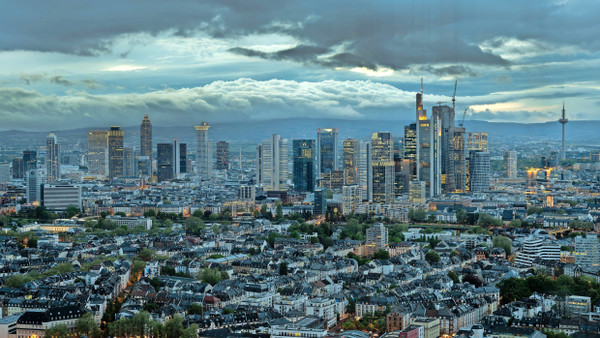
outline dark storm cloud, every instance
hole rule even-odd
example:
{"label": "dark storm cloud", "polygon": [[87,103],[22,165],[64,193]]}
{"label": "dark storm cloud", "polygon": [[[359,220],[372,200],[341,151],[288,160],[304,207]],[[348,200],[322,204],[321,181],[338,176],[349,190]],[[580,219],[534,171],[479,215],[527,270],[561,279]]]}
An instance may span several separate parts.
{"label": "dark storm cloud", "polygon": [[[137,33],[157,34],[167,32],[183,37],[203,33],[218,38],[236,38],[254,34],[276,33],[293,37],[300,41],[299,46],[285,51],[270,53],[240,47],[231,51],[253,57],[309,63],[332,67],[355,66],[370,68],[386,67],[394,69],[408,69],[412,65],[435,64],[464,64],[505,66],[510,64],[499,55],[504,49],[513,54],[525,54],[559,45],[573,45],[596,52],[600,47],[596,34],[600,29],[600,22],[596,18],[600,5],[597,1],[523,2],[469,1],[465,0],[445,1],[433,0],[414,2],[380,0],[367,2],[354,0],[323,1],[283,1],[277,0],[253,1],[238,0],[212,1],[183,1],[171,2],[154,0],[104,1],[101,6],[79,1],[40,1],[12,2],[4,5],[0,15],[0,30],[11,34],[0,34],[1,50],[16,50],[51,51],[89,56],[111,53],[126,55],[128,51],[115,50],[115,39],[127,37]],[[529,42],[526,46],[505,43],[509,39]],[[450,75],[460,69],[438,69],[432,70]],[[492,49],[479,48],[484,41]],[[328,51],[335,51],[334,55],[325,55]],[[473,75],[467,71],[462,74]]]}
{"label": "dark storm cloud", "polygon": [[60,75],[56,75],[51,77],[50,77],[49,81],[52,83],[61,85],[66,86],[71,86],[75,84],[75,83],[71,81]]}
{"label": "dark storm cloud", "polygon": [[425,72],[433,74],[439,76],[458,76],[456,77],[465,76],[474,77],[478,75],[473,71],[471,67],[463,65],[455,65],[440,67],[436,67],[428,65],[423,65],[425,66],[420,66],[413,70],[411,68],[411,73],[420,73]]}

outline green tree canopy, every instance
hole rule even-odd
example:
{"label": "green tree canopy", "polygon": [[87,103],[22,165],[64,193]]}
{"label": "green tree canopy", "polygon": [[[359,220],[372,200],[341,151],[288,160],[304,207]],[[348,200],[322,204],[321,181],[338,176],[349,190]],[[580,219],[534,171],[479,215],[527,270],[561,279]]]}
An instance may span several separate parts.
{"label": "green tree canopy", "polygon": [[428,262],[432,264],[440,261],[440,256],[437,252],[433,250],[430,250],[426,253],[425,258]]}
{"label": "green tree canopy", "polygon": [[493,245],[493,247],[500,248],[504,249],[507,255],[510,255],[512,252],[512,243],[510,239],[504,236],[495,236],[492,241]]}

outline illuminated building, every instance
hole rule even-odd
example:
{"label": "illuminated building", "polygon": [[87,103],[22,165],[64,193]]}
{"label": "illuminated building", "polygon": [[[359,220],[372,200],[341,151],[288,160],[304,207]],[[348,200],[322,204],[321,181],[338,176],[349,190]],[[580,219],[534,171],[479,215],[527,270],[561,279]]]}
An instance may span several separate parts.
{"label": "illuminated building", "polygon": [[334,170],[338,170],[338,149],[337,142],[338,132],[337,128],[317,128],[317,138],[316,157],[319,173],[329,173]]}
{"label": "illuminated building", "polygon": [[454,172],[454,176],[455,192],[465,192],[467,189],[466,177],[468,172],[466,166],[466,155],[465,128],[459,127],[454,129],[454,136],[452,142],[454,143],[453,148],[453,152],[451,160],[453,162]]}
{"label": "illuminated building", "polygon": [[409,199],[410,203],[419,204],[424,204],[426,201],[426,189],[425,182],[417,180],[412,180],[409,184]]}
{"label": "illuminated building", "polygon": [[122,178],[124,175],[124,143],[124,133],[119,126],[111,126],[108,135],[108,162],[109,176],[111,179],[116,178]]}
{"label": "illuminated building", "polygon": [[348,185],[342,187],[342,215],[348,215],[356,212],[358,207],[362,201],[362,189],[357,185]]}
{"label": "illuminated building", "polygon": [[357,173],[357,183],[361,189],[362,196],[362,200],[372,200],[372,173],[371,156],[372,148],[370,142],[360,141],[359,144],[359,151]]}
{"label": "illuminated building", "polygon": [[51,132],[46,139],[46,178],[47,182],[54,182],[60,180],[60,145],[57,141],[57,136]]}
{"label": "illuminated building", "polygon": [[93,130],[88,132],[88,142],[87,159],[88,173],[94,175],[99,175],[106,176],[108,172],[108,132],[104,130]]}
{"label": "illuminated building", "polygon": [[134,149],[130,147],[124,147],[123,149],[124,177],[133,178],[137,176],[137,172],[136,167],[137,166],[136,159],[134,153]]}
{"label": "illuminated building", "polygon": [[470,192],[485,192],[489,191],[490,187],[490,156],[489,152],[477,151],[471,151],[469,154],[469,165],[470,187]]}
{"label": "illuminated building", "polygon": [[41,186],[43,181],[43,177],[37,169],[33,169],[26,172],[26,197],[27,203],[32,204],[36,202],[41,202],[42,192]]}
{"label": "illuminated building", "polygon": [[346,185],[352,185],[356,184],[357,180],[358,166],[358,159],[360,150],[359,146],[359,142],[355,139],[347,139],[343,141],[343,161],[344,183]]}
{"label": "illuminated building", "polygon": [[505,174],[507,178],[516,178],[517,176],[517,152],[515,151],[506,151],[504,155],[504,164]]}
{"label": "illuminated building", "polygon": [[417,138],[416,123],[412,123],[406,127],[405,125],[404,133],[403,154],[403,158],[409,160],[409,166],[410,164],[409,173],[410,175],[409,180],[416,179],[416,170],[417,148]]}
{"label": "illuminated building", "polygon": [[22,158],[17,158],[12,160],[12,177],[16,179],[19,179],[24,178],[24,163]]}
{"label": "illuminated building", "polygon": [[574,253],[575,259],[575,264],[579,265],[582,267],[595,267],[600,266],[600,244],[598,240],[597,235],[588,233],[586,237],[578,236],[575,239],[575,249]]}
{"label": "illuminated building", "polygon": [[371,143],[372,150],[371,153],[372,175],[372,201],[376,203],[391,204],[394,198],[394,170],[393,147],[393,138],[391,133],[387,132],[378,132],[372,134]]}
{"label": "illuminated building", "polygon": [[375,252],[382,249],[386,249],[388,245],[388,229],[383,223],[377,223],[372,226],[366,230],[366,238],[367,254],[371,255]]}
{"label": "illuminated building", "polygon": [[433,118],[438,120],[440,125],[440,133],[438,139],[438,143],[440,158],[440,168],[439,173],[442,192],[449,193],[456,191],[455,177],[454,144],[455,129],[454,124],[455,117],[454,110],[449,106],[441,104],[432,108]]}
{"label": "illuminated building", "polygon": [[26,172],[30,170],[37,169],[37,151],[33,150],[26,150],[24,151],[23,152],[23,164],[24,172]]}
{"label": "illuminated building", "polygon": [[416,137],[417,135],[417,156],[416,160],[417,166],[416,172],[418,180],[425,182],[427,197],[434,197],[441,194],[441,158],[440,154],[441,148],[439,142],[441,134],[441,126],[439,116],[434,114],[428,120],[426,110],[423,109],[422,98],[422,92],[417,94],[416,104],[417,108]]}
{"label": "illuminated building", "polygon": [[142,122],[140,126],[140,156],[148,156],[151,160],[152,156],[152,126],[151,122],[147,113],[146,113],[143,118]]}
{"label": "illuminated building", "polygon": [[207,122],[203,122],[199,125],[195,126],[196,134],[196,151],[197,173],[199,177],[203,180],[210,180],[212,177],[212,159],[210,145],[209,136],[208,132],[210,127]]}
{"label": "illuminated building", "polygon": [[314,191],[315,179],[315,141],[308,139],[298,139],[293,141],[293,182],[295,190],[301,192],[310,192]]}
{"label": "illuminated building", "polygon": [[488,152],[488,132],[467,132],[467,151],[481,151]]}
{"label": "illuminated building", "polygon": [[314,193],[313,214],[316,215],[324,216],[326,214],[327,208],[327,189],[321,188],[319,189],[315,189]]}

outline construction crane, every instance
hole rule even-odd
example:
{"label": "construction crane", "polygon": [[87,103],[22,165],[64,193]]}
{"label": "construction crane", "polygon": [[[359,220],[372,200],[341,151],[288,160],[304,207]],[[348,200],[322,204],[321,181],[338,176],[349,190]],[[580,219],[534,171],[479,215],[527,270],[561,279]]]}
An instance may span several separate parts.
{"label": "construction crane", "polygon": [[455,112],[455,101],[457,85],[457,80],[455,80],[454,92],[452,98],[452,103],[453,115]]}
{"label": "construction crane", "polygon": [[465,108],[462,119],[459,122],[459,127],[463,127],[466,116],[466,115],[468,108]]}

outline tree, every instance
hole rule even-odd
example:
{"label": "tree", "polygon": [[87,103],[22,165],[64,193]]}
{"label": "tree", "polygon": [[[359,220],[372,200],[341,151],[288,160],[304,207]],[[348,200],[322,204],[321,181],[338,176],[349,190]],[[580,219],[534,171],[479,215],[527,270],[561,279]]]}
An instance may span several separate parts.
{"label": "tree", "polygon": [[165,323],[164,329],[166,338],[178,338],[183,336],[183,318],[179,315],[177,314],[172,318]]}
{"label": "tree", "polygon": [[425,259],[431,264],[436,263],[440,261],[440,256],[436,251],[432,250],[429,250],[425,256]]}
{"label": "tree", "polygon": [[390,255],[388,251],[383,249],[380,249],[373,254],[373,259],[379,259],[386,260],[390,258]]}
{"label": "tree", "polygon": [[413,208],[409,209],[408,213],[408,217],[410,221],[415,222],[425,222],[427,218],[427,212],[422,208],[420,207],[416,209]]}
{"label": "tree", "polygon": [[98,326],[95,321],[91,312],[88,312],[85,314],[76,321],[76,329],[78,333],[87,335],[88,336],[97,335],[99,332]]}
{"label": "tree", "polygon": [[280,237],[282,236],[275,232],[270,232],[267,239],[267,242],[271,248],[274,248],[274,243],[275,239]]}
{"label": "tree", "polygon": [[279,219],[283,218],[283,214],[282,205],[280,201],[278,201],[276,205],[276,213],[275,217],[278,219]]}
{"label": "tree", "polygon": [[435,247],[442,241],[438,239],[437,239],[433,236],[431,236],[428,241],[431,249],[435,249]]}
{"label": "tree", "polygon": [[194,338],[198,337],[198,331],[199,327],[197,324],[193,324],[184,330],[181,337],[186,338]]}
{"label": "tree", "polygon": [[279,275],[284,276],[288,274],[288,266],[287,262],[281,262],[279,266]]}
{"label": "tree", "polygon": [[15,274],[17,275],[12,275],[6,278],[4,282],[4,286],[11,288],[18,288],[22,286],[22,285],[32,281],[34,279],[30,277],[30,276],[22,274]]}
{"label": "tree", "polygon": [[201,279],[200,280],[213,286],[217,284],[220,281],[224,279],[228,279],[229,277],[226,272],[220,270],[216,268],[205,268],[200,271],[197,276],[197,279]]}
{"label": "tree", "polygon": [[511,277],[502,281],[498,285],[500,290],[500,294],[502,299],[502,303],[505,304],[528,297],[532,294],[525,279]]}
{"label": "tree", "polygon": [[492,227],[501,227],[503,224],[501,220],[493,218],[492,216],[486,213],[480,213],[479,216],[477,223],[479,226]]}
{"label": "tree", "polygon": [[185,229],[187,233],[193,235],[197,236],[201,234],[204,229],[205,225],[202,219],[194,216],[195,217],[191,217],[185,221]]}
{"label": "tree", "polygon": [[477,276],[470,274],[463,276],[463,282],[467,282],[477,287],[480,287],[482,284],[483,286],[483,281],[480,280]]}
{"label": "tree", "polygon": [[69,328],[64,324],[58,324],[44,331],[44,336],[48,337],[59,338],[68,338],[70,335]]}
{"label": "tree", "polygon": [[138,254],[138,258],[142,260],[143,261],[149,261],[153,260],[155,256],[155,252],[152,250],[147,248],[143,248]]}
{"label": "tree", "polygon": [[467,212],[463,209],[459,209],[456,211],[456,215],[457,223],[461,224],[465,224],[467,220]]}
{"label": "tree", "polygon": [[67,218],[71,218],[79,214],[80,210],[76,205],[68,205],[65,210],[65,214]]}
{"label": "tree", "polygon": [[188,314],[191,315],[201,315],[203,312],[203,308],[201,304],[197,303],[194,303],[190,305],[188,309]]}
{"label": "tree", "polygon": [[144,217],[150,218],[151,217],[156,217],[156,213],[155,209],[150,209],[145,212],[144,213]]}
{"label": "tree", "polygon": [[509,226],[514,228],[521,227],[522,225],[522,221],[518,219],[516,219],[512,220],[509,224]]}
{"label": "tree", "polygon": [[493,247],[501,248],[505,250],[506,254],[509,255],[512,253],[512,244],[510,239],[504,236],[495,236],[492,241],[493,245]]}
{"label": "tree", "polygon": [[527,214],[530,215],[535,214],[539,214],[543,213],[543,208],[538,206],[532,206],[527,209]]}
{"label": "tree", "polygon": [[449,271],[448,273],[448,277],[452,279],[454,283],[459,283],[459,277],[456,271]]}

